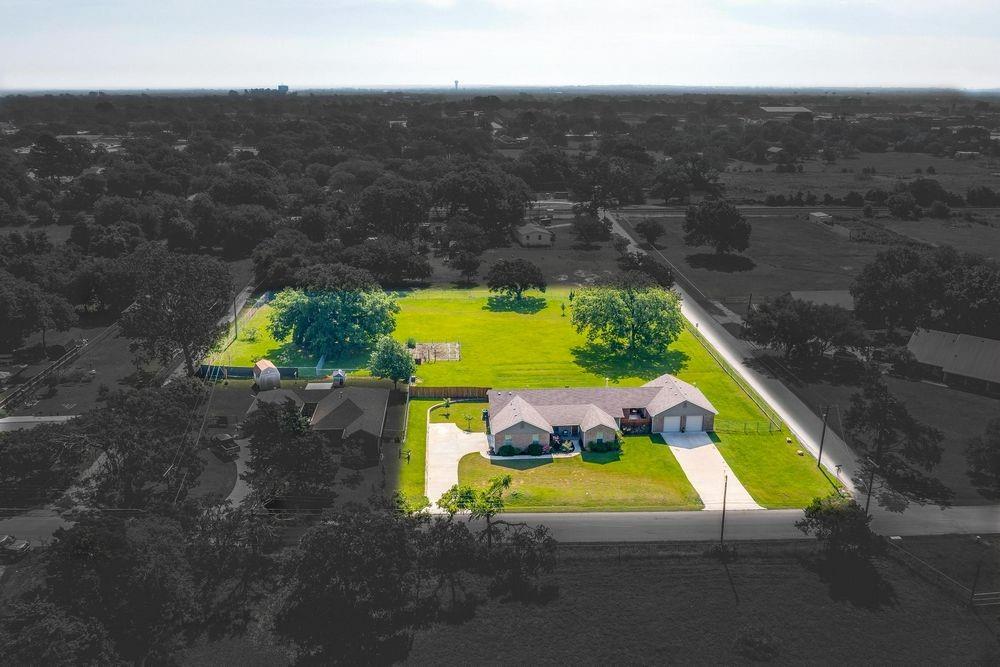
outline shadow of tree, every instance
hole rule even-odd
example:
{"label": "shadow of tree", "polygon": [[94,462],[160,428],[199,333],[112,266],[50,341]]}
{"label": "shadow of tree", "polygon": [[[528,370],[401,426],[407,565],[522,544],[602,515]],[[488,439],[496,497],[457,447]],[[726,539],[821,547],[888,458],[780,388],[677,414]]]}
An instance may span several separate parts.
{"label": "shadow of tree", "polygon": [[675,374],[685,366],[689,356],[681,350],[669,349],[661,353],[631,353],[595,343],[590,343],[583,346],[576,347],[571,350],[575,363],[589,372],[615,381],[628,377],[637,377],[650,380],[667,373]]}
{"label": "shadow of tree", "polygon": [[544,298],[536,296],[522,296],[521,299],[517,299],[505,296],[495,296],[489,296],[483,309],[493,312],[514,312],[522,314],[534,314],[545,308],[547,304]]}
{"label": "shadow of tree", "polygon": [[745,256],[727,253],[722,254],[710,253],[696,253],[685,257],[686,262],[693,268],[697,268],[728,273],[752,270],[756,265],[753,260]]}
{"label": "shadow of tree", "polygon": [[872,561],[854,556],[835,556],[823,554],[814,554],[800,559],[805,568],[816,573],[828,586],[830,598],[837,601],[847,601],[856,607],[872,610],[878,609],[886,605],[894,605],[897,599],[893,586],[883,578],[878,569]]}

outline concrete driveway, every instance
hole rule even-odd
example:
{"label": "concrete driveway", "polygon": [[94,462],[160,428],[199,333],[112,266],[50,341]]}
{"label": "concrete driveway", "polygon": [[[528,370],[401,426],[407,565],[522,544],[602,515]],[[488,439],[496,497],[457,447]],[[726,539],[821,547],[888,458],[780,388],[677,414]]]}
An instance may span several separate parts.
{"label": "concrete driveway", "polygon": [[759,510],[764,509],[756,503],[727,464],[708,434],[704,432],[694,433],[660,433],[669,447],[691,483],[701,498],[706,510],[721,510],[723,506],[724,493],[726,510]]}
{"label": "concrete driveway", "polygon": [[470,453],[485,453],[488,449],[486,433],[468,433],[451,423],[427,423],[425,482],[425,494],[432,504],[431,511],[439,511],[436,502],[447,490],[458,483],[458,465],[461,458]]}

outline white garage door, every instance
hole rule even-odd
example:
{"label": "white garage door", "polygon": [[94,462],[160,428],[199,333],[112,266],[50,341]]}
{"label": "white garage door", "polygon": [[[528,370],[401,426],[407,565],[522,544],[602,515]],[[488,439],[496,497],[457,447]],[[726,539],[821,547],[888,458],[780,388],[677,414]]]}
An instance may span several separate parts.
{"label": "white garage door", "polygon": [[686,417],[686,423],[685,428],[686,432],[695,432],[703,430],[703,415],[690,415]]}
{"label": "white garage door", "polygon": [[663,424],[663,432],[680,432],[680,416],[665,416]]}

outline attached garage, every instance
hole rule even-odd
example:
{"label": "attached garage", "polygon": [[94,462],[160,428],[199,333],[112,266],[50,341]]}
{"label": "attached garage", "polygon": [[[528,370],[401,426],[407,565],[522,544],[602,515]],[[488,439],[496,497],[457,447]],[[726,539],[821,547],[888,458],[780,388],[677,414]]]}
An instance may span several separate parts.
{"label": "attached garage", "polygon": [[696,432],[704,430],[704,417],[701,415],[688,415],[685,419],[685,432]]}
{"label": "attached garage", "polygon": [[681,427],[681,416],[664,416],[663,421],[663,432],[679,432]]}

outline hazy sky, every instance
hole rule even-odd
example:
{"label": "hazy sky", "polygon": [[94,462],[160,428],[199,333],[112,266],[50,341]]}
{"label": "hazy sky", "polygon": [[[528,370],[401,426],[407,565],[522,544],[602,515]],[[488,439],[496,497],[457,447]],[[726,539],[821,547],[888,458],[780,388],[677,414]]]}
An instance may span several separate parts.
{"label": "hazy sky", "polygon": [[948,86],[974,88],[1000,88],[1000,0],[522,0],[0,0],[0,89],[37,88],[239,88],[285,84],[301,87],[447,85],[457,78],[464,84],[531,85],[611,84],[814,86]]}

